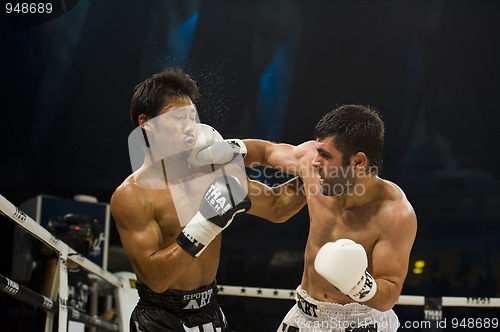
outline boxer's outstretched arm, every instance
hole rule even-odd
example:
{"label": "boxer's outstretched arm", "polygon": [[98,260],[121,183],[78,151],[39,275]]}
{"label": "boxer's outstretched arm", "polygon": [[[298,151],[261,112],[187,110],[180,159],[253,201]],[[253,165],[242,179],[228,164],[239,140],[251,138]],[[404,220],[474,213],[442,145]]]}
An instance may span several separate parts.
{"label": "boxer's outstretched arm", "polygon": [[245,166],[247,167],[266,166],[278,169],[286,173],[294,175],[300,175],[301,160],[311,154],[311,160],[313,159],[316,152],[314,145],[314,141],[305,142],[297,146],[283,143],[275,143],[263,140],[249,139],[243,140],[243,141],[247,149],[247,153],[244,159]]}
{"label": "boxer's outstretched arm", "polygon": [[252,202],[252,207],[247,213],[272,221],[276,223],[280,223],[284,222],[294,215],[304,207],[306,203],[306,197],[304,193],[302,180],[298,176],[288,181],[275,187],[270,187],[262,183],[248,179],[248,195]]}

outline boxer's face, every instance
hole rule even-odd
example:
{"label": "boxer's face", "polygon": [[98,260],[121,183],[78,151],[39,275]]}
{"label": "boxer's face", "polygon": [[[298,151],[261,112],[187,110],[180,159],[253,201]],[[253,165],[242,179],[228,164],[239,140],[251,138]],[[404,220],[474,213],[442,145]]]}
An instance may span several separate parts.
{"label": "boxer's face", "polygon": [[148,121],[146,125],[148,128],[147,132],[148,138],[150,144],[151,150],[158,154],[156,160],[174,156],[183,158],[187,158],[188,150],[191,149],[196,141],[197,134],[195,129],[195,125],[197,121],[197,115],[196,108],[188,97],[173,98],[169,103],[165,105],[156,117]]}
{"label": "boxer's face", "polygon": [[328,196],[347,194],[354,183],[353,169],[343,163],[342,153],[336,148],[335,144],[334,137],[329,137],[321,140],[317,138],[316,145],[317,154],[312,163],[317,172],[322,194]]}

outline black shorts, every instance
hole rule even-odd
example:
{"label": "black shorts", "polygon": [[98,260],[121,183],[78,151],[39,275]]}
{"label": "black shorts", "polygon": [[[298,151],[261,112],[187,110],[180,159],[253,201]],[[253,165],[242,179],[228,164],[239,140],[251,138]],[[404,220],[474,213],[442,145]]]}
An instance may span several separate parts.
{"label": "black shorts", "polygon": [[144,285],[136,282],[136,285],[140,299],[131,316],[130,323],[130,331],[138,332],[161,331],[176,331],[183,332],[187,331],[198,332],[225,332],[229,331],[226,320],[222,311],[218,306],[216,297],[218,292],[218,289],[215,282],[210,285],[191,291],[168,290],[160,294],[154,292]]}

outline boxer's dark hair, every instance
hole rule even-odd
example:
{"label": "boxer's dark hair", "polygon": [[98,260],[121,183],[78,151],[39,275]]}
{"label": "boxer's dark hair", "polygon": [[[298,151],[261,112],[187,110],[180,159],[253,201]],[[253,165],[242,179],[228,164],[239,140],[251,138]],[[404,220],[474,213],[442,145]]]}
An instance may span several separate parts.
{"label": "boxer's dark hair", "polygon": [[169,103],[172,98],[188,96],[194,103],[200,96],[199,89],[194,80],[187,74],[183,73],[180,69],[172,68],[166,68],[135,86],[131,104],[130,113],[131,119],[135,127],[139,126],[138,118],[140,114],[144,114],[151,118],[155,117],[167,103]]}
{"label": "boxer's dark hair", "polygon": [[383,162],[384,124],[376,110],[368,106],[358,105],[343,105],[327,113],[316,125],[313,135],[314,139],[318,139],[322,140],[329,137],[335,137],[334,142],[337,148],[343,155],[343,164],[348,165],[350,161],[350,157],[358,152],[364,152],[369,161],[369,172],[375,170],[378,174],[382,172]]}

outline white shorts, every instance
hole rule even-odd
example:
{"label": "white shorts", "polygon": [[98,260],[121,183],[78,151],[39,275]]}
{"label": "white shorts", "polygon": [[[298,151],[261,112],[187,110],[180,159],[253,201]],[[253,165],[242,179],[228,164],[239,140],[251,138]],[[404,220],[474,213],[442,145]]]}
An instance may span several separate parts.
{"label": "white shorts", "polygon": [[399,326],[399,321],[397,315],[391,310],[383,312],[362,304],[356,303],[351,303],[344,305],[334,303],[318,301],[309,296],[309,294],[299,286],[297,290],[296,303],[291,309],[285,317],[277,331],[278,332],[359,332],[392,332],[397,330]]}

